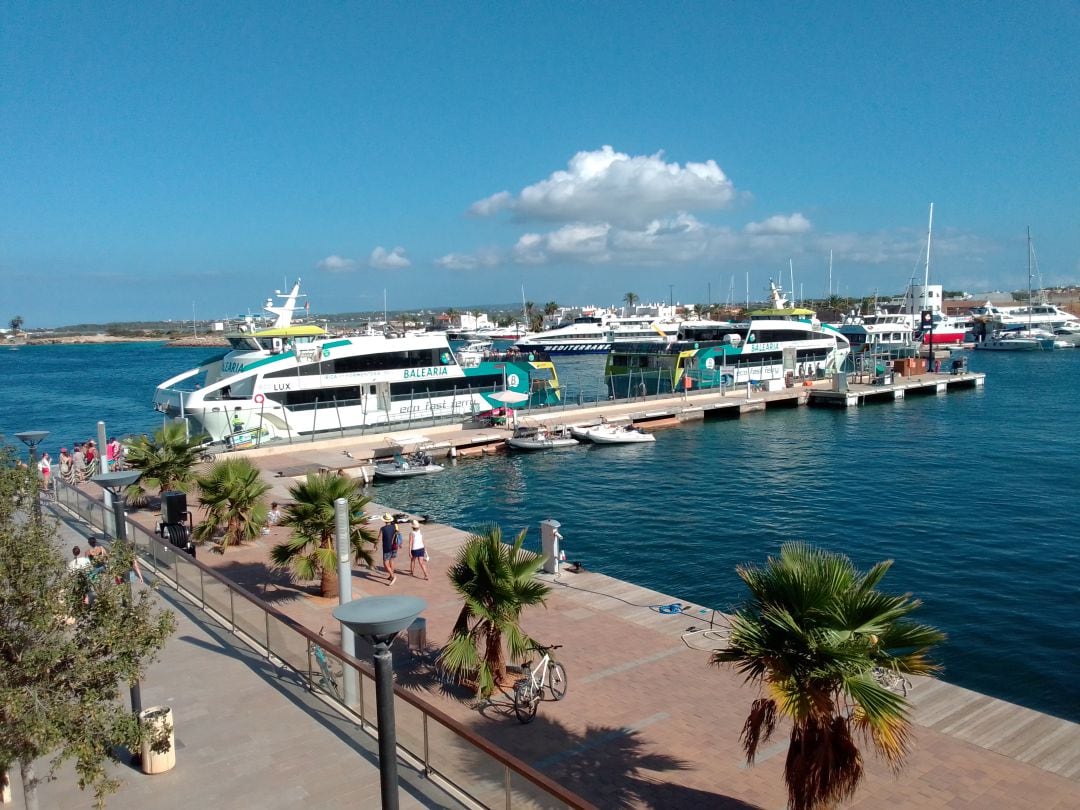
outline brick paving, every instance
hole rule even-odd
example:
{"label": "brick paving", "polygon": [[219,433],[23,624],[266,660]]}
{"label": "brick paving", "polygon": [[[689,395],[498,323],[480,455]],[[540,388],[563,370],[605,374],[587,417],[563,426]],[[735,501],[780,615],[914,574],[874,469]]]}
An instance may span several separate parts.
{"label": "brick paving", "polygon": [[[601,807],[782,808],[785,803],[782,775],[787,733],[783,727],[763,749],[754,767],[746,767],[737,738],[755,692],[731,672],[708,666],[708,652],[689,649],[680,637],[690,626],[705,627],[708,613],[665,615],[649,607],[679,600],[592,572],[568,573],[565,568],[558,580],[548,577],[553,589],[546,608],[530,609],[523,622],[528,633],[546,642],[564,644],[558,655],[567,668],[570,689],[564,701],[542,703],[536,722],[522,727],[513,716],[509,694],[499,694],[487,705],[477,706],[468,695],[443,689],[420,657],[400,661],[411,676],[399,680],[453,717]],[[940,689],[964,691],[939,682],[918,683],[911,697],[916,707],[915,749],[897,776],[867,750],[866,777],[850,807],[949,808],[1080,807],[1080,773],[1059,774],[919,723],[919,695]],[[444,641],[461,605],[446,580],[446,570],[466,534],[449,526],[427,524],[424,537],[432,553],[430,582],[400,574],[394,586],[388,588],[380,572],[356,571],[353,583],[354,598],[391,593],[418,595],[427,599],[428,642],[434,650]],[[222,556],[204,553],[199,558],[241,582],[291,616],[336,638],[337,632],[330,614],[334,601],[311,596],[315,582],[301,588],[265,566],[270,547],[285,530],[276,528],[271,536]],[[1080,754],[1080,726],[1049,717],[1071,762]],[[386,507],[372,504],[372,514],[380,514]],[[1002,719],[1004,733],[1012,713]]]}
{"label": "brick paving", "polygon": [[[489,704],[478,706],[465,693],[440,687],[423,656],[397,658],[399,683],[600,807],[781,808],[786,804],[782,776],[787,731],[781,726],[751,768],[742,759],[738,736],[755,691],[731,672],[708,666],[708,652],[689,649],[680,638],[691,625],[702,628],[709,613],[665,615],[649,607],[680,600],[591,572],[572,574],[563,569],[545,608],[530,609],[523,622],[526,632],[548,643],[564,644],[558,655],[568,670],[570,691],[563,702],[544,701],[535,722],[522,727],[513,716],[509,695],[499,693]],[[934,681],[922,681],[914,689],[915,747],[902,771],[895,775],[866,748],[866,777],[849,806],[863,808],[1070,808],[1080,806],[1080,726]],[[277,527],[270,535],[221,555],[200,552],[200,559],[312,629],[326,626],[328,639],[335,640],[338,632],[330,612],[336,601],[318,598],[316,583],[295,583],[267,566],[269,549],[286,531]],[[412,594],[427,598],[428,640],[433,652],[445,639],[461,605],[445,579],[449,562],[467,534],[451,527],[428,524],[424,537],[432,551],[431,582],[400,575],[391,589],[378,571],[355,570],[352,595]],[[267,472],[276,498],[285,500],[291,479],[273,477],[272,470],[295,463],[335,467],[345,445],[339,439],[330,449],[320,446],[252,456]],[[966,722],[965,705],[971,698],[994,704],[981,725]],[[372,515],[386,510],[373,503]],[[368,447],[386,438],[370,437]],[[362,449],[354,437],[347,446]],[[136,512],[149,524],[153,516]]]}
{"label": "brick paving", "polygon": [[[124,782],[121,790],[108,799],[108,807],[117,810],[188,807],[229,810],[311,807],[377,807],[380,801],[376,742],[305,691],[291,672],[272,665],[163,587],[159,597],[176,613],[178,628],[142,683],[143,707],[165,704],[173,708],[176,739],[176,768],[151,776],[124,764],[111,764],[110,772]],[[64,766],[56,780],[39,785],[39,806],[51,810],[72,810],[93,807],[93,794],[79,792],[73,768]],[[461,808],[459,804],[402,762],[399,768],[402,808]],[[82,527],[70,522],[61,526],[64,549],[82,543],[87,533]],[[17,769],[13,774],[13,809],[25,807]],[[47,761],[36,764],[39,777],[47,771]]]}

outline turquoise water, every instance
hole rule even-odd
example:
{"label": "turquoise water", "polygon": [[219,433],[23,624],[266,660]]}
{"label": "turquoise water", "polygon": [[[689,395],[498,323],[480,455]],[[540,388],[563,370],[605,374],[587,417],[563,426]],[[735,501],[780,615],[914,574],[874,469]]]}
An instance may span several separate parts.
{"label": "turquoise water", "polygon": [[[804,539],[848,554],[862,567],[889,557],[897,562],[884,583],[892,590],[913,592],[924,600],[923,618],[950,633],[941,655],[947,681],[1080,721],[1073,676],[1080,671],[1080,630],[1074,616],[1080,601],[1080,532],[1075,512],[1080,481],[1080,410],[1074,402],[1080,367],[1080,350],[1024,355],[975,353],[970,367],[988,374],[986,388],[841,411],[801,408],[664,430],[651,445],[589,448],[464,460],[442,475],[377,486],[378,500],[467,529],[495,520],[508,532],[528,528],[531,545],[537,546],[539,520],[559,519],[569,556],[587,567],[706,605],[725,608],[742,596],[734,565],[762,559],[788,539]],[[65,441],[91,436],[98,417],[115,433],[140,432],[161,424],[150,406],[154,384],[193,364],[209,352],[130,344],[110,347],[31,347],[0,356],[7,372],[0,410],[0,432],[46,428]],[[563,381],[586,388],[601,375],[603,357],[559,361]],[[54,454],[61,441],[45,443]]]}

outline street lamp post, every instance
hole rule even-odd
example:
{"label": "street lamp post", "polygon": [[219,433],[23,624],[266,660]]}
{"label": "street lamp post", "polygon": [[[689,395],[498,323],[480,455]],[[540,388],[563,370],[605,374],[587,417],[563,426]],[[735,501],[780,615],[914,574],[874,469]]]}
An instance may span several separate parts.
{"label": "street lamp post", "polygon": [[[141,471],[126,471],[102,473],[92,477],[92,481],[110,493],[113,511],[114,527],[114,541],[118,544],[127,544],[126,518],[124,514],[125,490],[141,478]],[[131,681],[129,692],[132,712],[137,718],[142,710],[141,697],[141,685],[137,677]],[[128,582],[130,604],[135,605],[135,585],[129,575]],[[136,551],[132,547],[130,550],[133,556]]]}
{"label": "street lamp post", "polygon": [[[14,434],[18,439],[28,446],[31,472],[36,481],[38,474],[36,451],[37,446],[49,435],[49,431],[25,431]],[[41,515],[40,504],[40,487],[36,485],[35,489],[33,510],[35,517],[39,520]]]}
{"label": "street lamp post", "polygon": [[374,648],[374,660],[381,797],[383,810],[398,810],[398,789],[395,721],[393,695],[393,671],[391,646],[397,634],[408,627],[426,607],[426,600],[409,596],[382,596],[354,600],[333,610],[334,617],[348,627],[358,636],[365,638]]}

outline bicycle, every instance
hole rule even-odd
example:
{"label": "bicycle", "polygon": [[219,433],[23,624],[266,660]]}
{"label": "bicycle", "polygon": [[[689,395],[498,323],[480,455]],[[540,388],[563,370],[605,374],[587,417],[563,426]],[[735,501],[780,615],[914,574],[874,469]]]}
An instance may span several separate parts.
{"label": "bicycle", "polygon": [[[321,687],[340,701],[342,697],[337,680],[332,671],[325,652],[321,646],[313,642],[312,645],[312,652],[321,671],[321,675],[319,681]],[[320,628],[319,636],[322,637],[324,628]]]}
{"label": "bicycle", "polygon": [[905,697],[907,696],[909,691],[913,688],[911,682],[900,673],[898,671],[879,666],[874,666],[871,671],[871,676],[876,682],[887,690]]}
{"label": "bicycle", "polygon": [[564,667],[552,658],[550,652],[559,648],[563,645],[542,646],[536,645],[529,648],[543,654],[536,668],[529,669],[531,662],[527,661],[522,665],[526,674],[525,678],[518,682],[514,690],[514,710],[519,721],[523,724],[531,722],[535,718],[545,687],[549,690],[554,700],[562,700],[567,690],[567,677]]}

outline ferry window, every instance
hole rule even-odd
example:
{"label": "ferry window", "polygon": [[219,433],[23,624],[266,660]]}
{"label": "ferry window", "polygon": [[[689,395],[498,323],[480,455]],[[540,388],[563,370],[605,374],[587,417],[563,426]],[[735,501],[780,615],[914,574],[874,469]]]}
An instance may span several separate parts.
{"label": "ferry window", "polygon": [[267,394],[268,398],[294,410],[303,410],[337,404],[342,405],[348,402],[353,404],[357,402],[357,388],[355,385],[342,387],[325,389],[316,389],[271,393]]}
{"label": "ferry window", "polygon": [[349,373],[367,371],[389,370],[443,365],[440,361],[440,351],[436,349],[417,349],[405,351],[380,353],[341,358],[335,359],[334,373]]}
{"label": "ferry window", "polygon": [[391,383],[391,396],[396,397],[405,396],[423,397],[429,394],[436,395],[452,394],[455,390],[459,393],[467,393],[470,389],[474,390],[501,389],[503,382],[501,373],[497,374],[473,376],[467,377],[437,378]]}

